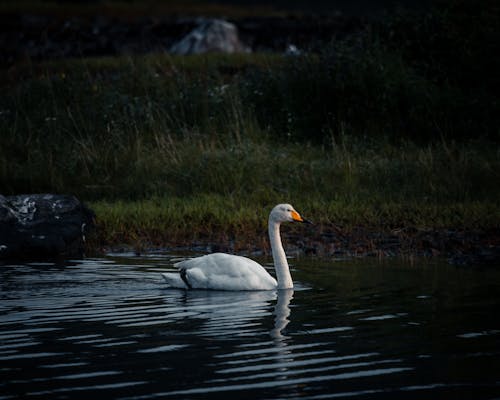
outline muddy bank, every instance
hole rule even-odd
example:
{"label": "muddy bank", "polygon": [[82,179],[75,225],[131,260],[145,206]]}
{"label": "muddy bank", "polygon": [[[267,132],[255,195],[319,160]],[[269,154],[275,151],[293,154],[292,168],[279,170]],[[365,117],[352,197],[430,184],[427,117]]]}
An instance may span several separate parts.
{"label": "muddy bank", "polygon": [[451,264],[468,265],[500,264],[500,229],[469,231],[451,230],[439,230],[408,228],[397,229],[387,232],[380,232],[361,227],[356,228],[348,233],[334,227],[324,229],[319,237],[303,243],[296,240],[303,253],[329,257],[392,257],[396,256],[411,257],[437,257],[446,258]]}
{"label": "muddy bank", "polygon": [[[473,266],[500,266],[500,229],[474,230],[465,231],[452,229],[440,230],[404,228],[381,232],[364,227],[358,227],[346,230],[336,226],[328,225],[309,229],[307,233],[282,232],[283,240],[287,254],[294,256],[306,256],[335,259],[400,257],[405,259],[420,258],[437,258],[444,259],[451,264]],[[152,245],[148,242],[132,243],[124,245],[100,245],[98,252],[128,252],[145,253],[153,251],[197,251],[201,253],[225,252],[249,256],[257,256],[270,255],[269,241],[263,232],[262,236],[240,240],[221,238],[215,241],[208,238],[200,238],[192,241],[164,243]]]}

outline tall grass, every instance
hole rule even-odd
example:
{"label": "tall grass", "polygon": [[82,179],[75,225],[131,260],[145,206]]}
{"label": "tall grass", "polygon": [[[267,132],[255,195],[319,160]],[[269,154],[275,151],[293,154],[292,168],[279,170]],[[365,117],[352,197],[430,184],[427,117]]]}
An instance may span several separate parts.
{"label": "tall grass", "polygon": [[[383,101],[385,94],[376,89],[361,94],[365,83],[357,84],[349,77],[342,85],[355,85],[354,89],[342,89],[351,95],[338,95],[336,107],[326,93],[310,93],[329,83],[326,77],[313,71],[299,79],[302,69],[297,70],[276,57],[239,56],[235,58],[193,57],[186,60],[166,57],[126,58],[119,60],[86,60],[46,65],[28,71],[28,77],[6,87],[7,95],[1,98],[0,127],[4,135],[0,149],[0,179],[4,193],[28,191],[69,191],[87,199],[108,198],[136,199],[156,195],[186,196],[201,193],[252,195],[272,192],[293,195],[307,191],[318,192],[329,198],[340,196],[376,197],[390,199],[431,198],[435,201],[478,200],[498,195],[498,186],[494,184],[499,156],[493,140],[455,140],[443,136],[423,142],[405,136],[397,126],[412,122],[388,111],[378,117],[367,106],[391,109],[394,100]],[[319,68],[317,58],[302,60],[303,68]],[[323,113],[335,113],[329,124],[320,121]],[[366,111],[358,118],[351,114],[356,107]],[[421,125],[429,123],[430,118],[423,113]]]}

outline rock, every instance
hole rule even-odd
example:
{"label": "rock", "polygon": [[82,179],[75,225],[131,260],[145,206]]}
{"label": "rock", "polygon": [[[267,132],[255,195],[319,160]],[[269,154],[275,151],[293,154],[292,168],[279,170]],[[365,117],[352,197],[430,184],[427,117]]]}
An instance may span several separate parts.
{"label": "rock", "polygon": [[249,51],[239,40],[237,27],[233,24],[223,20],[211,19],[205,21],[177,43],[173,44],[170,49],[170,53],[183,55],[194,54],[199,54],[213,52],[227,53],[244,52]]}
{"label": "rock", "polygon": [[293,44],[288,44],[285,50],[285,55],[290,56],[300,56],[302,53],[302,51],[298,49],[298,47]]}
{"label": "rock", "polygon": [[27,258],[44,258],[61,256],[76,257],[82,255],[86,232],[94,226],[94,214],[73,196],[48,194],[31,194],[33,195],[0,196],[0,259]]}

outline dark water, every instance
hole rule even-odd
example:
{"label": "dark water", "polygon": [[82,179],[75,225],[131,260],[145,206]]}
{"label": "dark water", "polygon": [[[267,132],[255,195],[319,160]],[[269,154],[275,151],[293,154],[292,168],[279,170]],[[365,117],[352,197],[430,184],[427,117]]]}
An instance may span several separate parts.
{"label": "dark water", "polygon": [[9,265],[0,267],[0,399],[19,398],[74,399],[227,398],[276,399],[300,397],[310,399],[354,398],[401,399],[500,399],[500,273],[494,269],[483,270],[437,265],[380,264],[372,261],[343,262],[304,260],[293,260],[293,276],[298,285],[294,291],[252,292],[179,291],[165,288],[159,273],[171,268],[173,255],[155,255],[150,257],[112,256],[101,259],[76,260],[65,265],[43,264]]}

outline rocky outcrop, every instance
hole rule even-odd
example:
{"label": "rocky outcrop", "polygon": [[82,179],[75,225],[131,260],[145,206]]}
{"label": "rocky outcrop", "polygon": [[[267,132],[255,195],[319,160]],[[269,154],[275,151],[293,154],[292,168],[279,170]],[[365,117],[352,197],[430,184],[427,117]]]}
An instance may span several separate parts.
{"label": "rocky outcrop", "polygon": [[73,196],[48,194],[33,194],[29,195],[5,196],[0,195],[0,259],[27,258],[43,258],[63,256],[82,256],[85,239],[85,234],[94,226],[94,214]]}
{"label": "rocky outcrop", "polygon": [[170,48],[170,53],[183,55],[209,53],[213,52],[226,53],[232,53],[249,51],[239,40],[237,27],[233,24],[223,20],[213,19],[202,21],[198,27],[193,30],[186,36]]}

